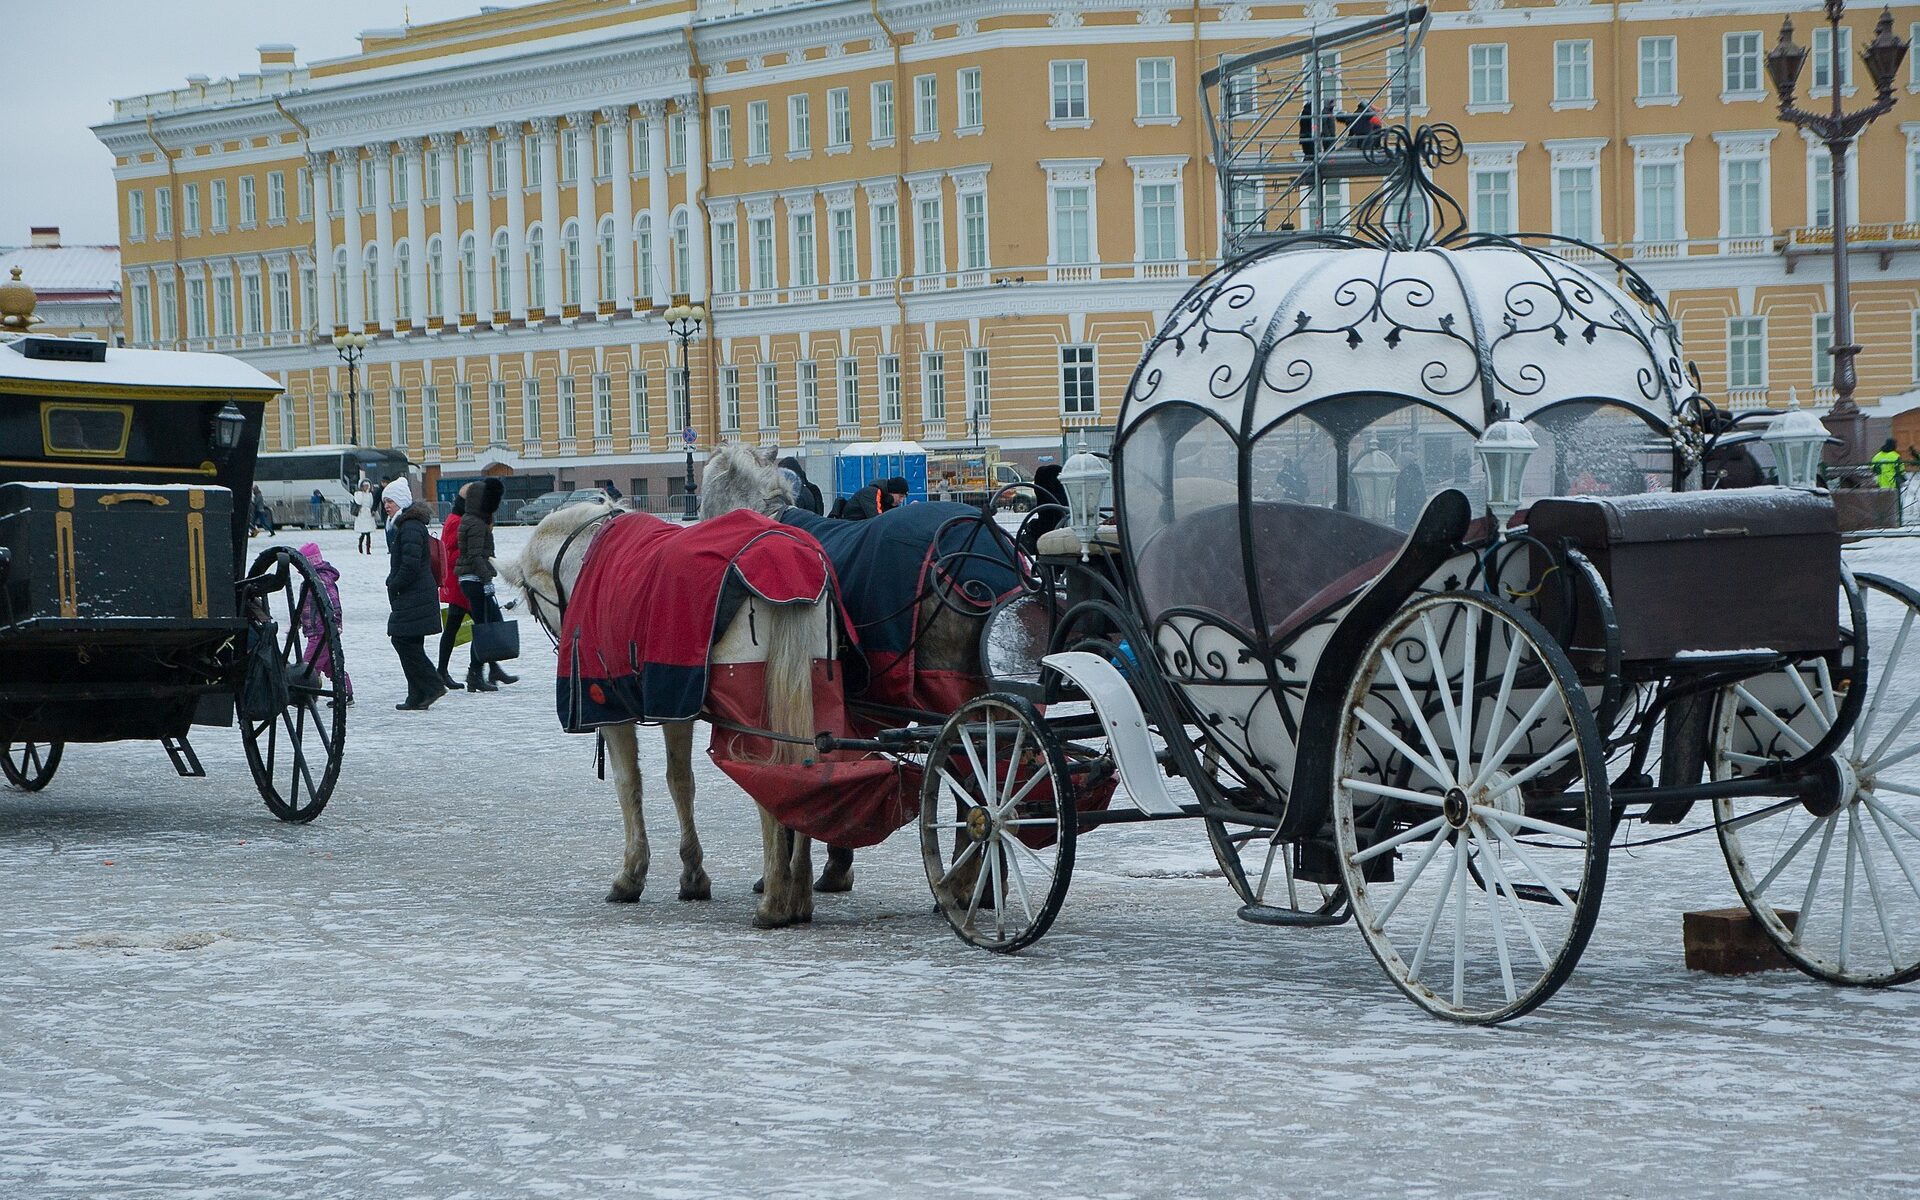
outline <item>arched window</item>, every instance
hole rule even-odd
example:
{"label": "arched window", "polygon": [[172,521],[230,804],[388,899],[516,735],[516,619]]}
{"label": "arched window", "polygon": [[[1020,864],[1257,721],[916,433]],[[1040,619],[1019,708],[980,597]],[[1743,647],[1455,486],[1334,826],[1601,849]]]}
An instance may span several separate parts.
{"label": "arched window", "polygon": [[397,318],[411,320],[413,316],[411,305],[411,290],[410,286],[412,259],[411,247],[405,240],[396,243],[394,254],[394,279],[393,283]]}
{"label": "arched window", "polygon": [[651,297],[654,291],[655,280],[652,247],[652,231],[650,214],[642,213],[635,219],[635,245],[638,264],[637,291],[642,296]]}
{"label": "arched window", "polygon": [[[612,297],[616,303],[624,303],[631,298],[616,296],[617,280],[615,257],[615,225],[612,216],[601,219],[598,231],[598,244],[600,284],[601,297]],[[608,127],[602,126],[602,131]]]}
{"label": "arched window", "polygon": [[378,307],[378,286],[379,274],[377,249],[372,243],[364,247],[362,281],[364,312],[369,319],[378,320],[380,315]]}
{"label": "arched window", "polygon": [[580,229],[577,220],[569,220],[563,227],[563,292],[566,303],[577,305],[582,304],[581,255]]}
{"label": "arched window", "polygon": [[545,309],[547,302],[544,273],[546,250],[542,228],[536,225],[529,228],[526,237],[526,267],[528,274],[528,307]]}
{"label": "arched window", "polygon": [[495,284],[493,301],[496,311],[510,307],[511,285],[511,265],[509,259],[509,240],[507,232],[503,229],[496,232],[493,242]]}
{"label": "arched window", "polygon": [[347,323],[348,301],[348,251],[344,245],[335,249],[333,267],[333,296],[334,322],[343,325]]}
{"label": "arched window", "polygon": [[462,235],[459,247],[460,275],[459,283],[461,290],[459,305],[461,312],[474,311],[477,303],[476,240],[472,231]]}
{"label": "arched window", "polygon": [[445,267],[443,241],[440,236],[436,235],[428,241],[426,292],[427,313],[422,316],[431,316],[443,310],[443,272]]}
{"label": "arched window", "polygon": [[672,290],[676,293],[684,293],[690,291],[690,246],[689,227],[690,219],[688,211],[683,207],[674,213],[671,223],[674,277]]}

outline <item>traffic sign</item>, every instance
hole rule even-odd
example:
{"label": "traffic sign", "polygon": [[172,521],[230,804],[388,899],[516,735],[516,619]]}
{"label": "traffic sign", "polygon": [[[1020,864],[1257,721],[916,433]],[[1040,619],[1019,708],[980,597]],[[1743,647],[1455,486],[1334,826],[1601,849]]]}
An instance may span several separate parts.
{"label": "traffic sign", "polygon": [[698,435],[696,429],[690,424],[683,426],[682,435],[682,439],[685,446],[689,448],[696,447],[698,440]]}

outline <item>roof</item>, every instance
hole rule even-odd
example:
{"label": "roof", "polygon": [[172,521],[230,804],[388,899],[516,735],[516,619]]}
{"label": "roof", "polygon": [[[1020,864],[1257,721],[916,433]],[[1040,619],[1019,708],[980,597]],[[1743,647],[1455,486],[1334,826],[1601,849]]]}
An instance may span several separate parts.
{"label": "roof", "polygon": [[0,246],[0,279],[8,278],[12,267],[21,267],[23,282],[31,286],[41,302],[66,298],[72,294],[117,294],[121,286],[120,251],[117,245]]}
{"label": "roof", "polygon": [[12,384],[72,384],[84,387],[126,389],[281,392],[279,382],[237,359],[218,354],[106,347],[104,362],[79,362],[29,358],[17,349],[24,339],[0,339],[0,388]]}
{"label": "roof", "polygon": [[845,457],[924,455],[928,451],[916,441],[872,441],[850,443],[840,450],[840,456]]}

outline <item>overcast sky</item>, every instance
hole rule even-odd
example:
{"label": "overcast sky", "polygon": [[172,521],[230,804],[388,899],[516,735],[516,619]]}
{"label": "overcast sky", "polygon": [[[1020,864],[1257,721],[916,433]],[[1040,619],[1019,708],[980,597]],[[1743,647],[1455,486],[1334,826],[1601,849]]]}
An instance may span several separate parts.
{"label": "overcast sky", "polygon": [[[483,0],[326,0],[322,3],[263,0],[0,0],[6,10],[4,86],[19,106],[0,125],[0,245],[25,244],[31,225],[58,225],[67,243],[110,243],[118,239],[111,157],[89,128],[111,116],[111,99],[182,86],[187,75],[204,74],[213,79],[258,70],[258,44],[291,43],[300,64],[354,53],[360,30],[400,26],[409,15],[416,24],[477,12]],[[521,0],[486,0],[507,5]]]}

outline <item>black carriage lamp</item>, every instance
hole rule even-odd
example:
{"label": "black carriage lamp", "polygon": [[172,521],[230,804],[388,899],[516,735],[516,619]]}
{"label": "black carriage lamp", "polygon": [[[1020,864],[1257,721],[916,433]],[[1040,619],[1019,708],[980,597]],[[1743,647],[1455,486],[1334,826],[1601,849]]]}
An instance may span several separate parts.
{"label": "black carriage lamp", "polygon": [[1111,477],[1111,471],[1105,461],[1091,451],[1083,437],[1075,451],[1062,466],[1058,480],[1068,500],[1069,517],[1068,523],[1080,544],[1082,562],[1089,561],[1090,548],[1098,536],[1101,520],[1101,502]]}
{"label": "black carriage lamp", "polygon": [[1821,456],[1830,433],[1811,409],[1795,405],[1771,420],[1761,439],[1773,451],[1778,482],[1789,487],[1810,491],[1818,487]]}
{"label": "black carriage lamp", "polygon": [[1395,488],[1401,469],[1394,457],[1380,446],[1378,436],[1370,437],[1368,450],[1355,462],[1351,472],[1362,517],[1379,522],[1386,522],[1392,519]]}
{"label": "black carriage lamp", "polygon": [[223,459],[230,455],[239,445],[244,434],[246,422],[245,417],[232,400],[228,400],[212,418],[211,438],[216,454]]}
{"label": "black carriage lamp", "polygon": [[1489,426],[1473,446],[1487,484],[1487,510],[1502,524],[1514,515],[1522,505],[1524,476],[1531,456],[1538,448],[1538,441],[1522,422],[1504,415]]}

